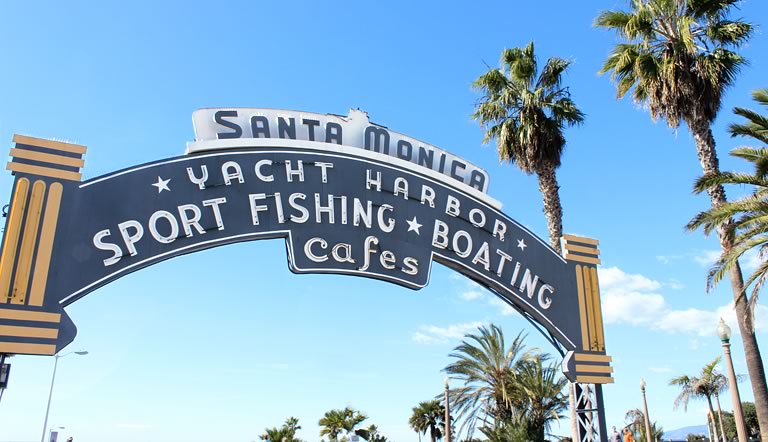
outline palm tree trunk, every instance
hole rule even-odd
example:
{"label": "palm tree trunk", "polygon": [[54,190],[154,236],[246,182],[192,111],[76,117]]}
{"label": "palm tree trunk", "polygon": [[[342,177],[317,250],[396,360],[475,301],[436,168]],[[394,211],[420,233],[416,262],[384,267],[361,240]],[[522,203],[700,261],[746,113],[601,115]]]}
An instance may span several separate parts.
{"label": "palm tree trunk", "polygon": [[[558,254],[562,254],[561,243],[561,239],[563,231],[562,226],[562,220],[563,214],[559,194],[559,186],[557,182],[556,173],[554,166],[550,164],[543,164],[537,172],[539,188],[543,200],[545,217],[547,221],[550,244]],[[575,385],[569,382],[569,406],[571,426],[571,433],[574,441],[578,441],[578,426],[576,408]]]}
{"label": "palm tree trunk", "polygon": [[544,211],[547,222],[551,247],[560,254],[561,252],[560,240],[562,235],[562,209],[559,196],[559,186],[557,182],[555,169],[553,165],[549,164],[543,164],[537,171],[539,189],[543,199]]}
{"label": "palm tree trunk", "polygon": [[717,435],[716,431],[712,431],[717,429],[714,426],[714,421],[713,417],[710,412],[707,415],[707,424],[709,436],[709,440],[713,442],[717,442]]}
{"label": "palm tree trunk", "polygon": [[430,430],[431,442],[436,442],[436,433],[435,428],[434,426],[430,426]]}
{"label": "palm tree trunk", "polygon": [[723,440],[725,441],[727,440],[725,432],[722,414],[721,405],[719,399],[719,395],[715,394],[718,412],[718,418],[720,426],[721,434]]}
{"label": "palm tree trunk", "polygon": [[569,406],[571,423],[571,427],[572,441],[579,442],[578,436],[578,425],[576,409],[575,384],[571,382],[568,383],[569,391]]}
{"label": "palm tree trunk", "polygon": [[[750,318],[748,302],[741,270],[738,261],[730,270],[730,277],[738,326],[744,347],[745,357],[754,397],[757,417],[762,441],[768,442],[768,385],[762,360],[753,325],[748,319]],[[705,174],[719,173],[719,164],[715,148],[715,143],[711,130],[710,124],[705,118],[699,118],[688,123],[697,145],[697,152],[700,163]],[[732,224],[728,223],[718,228],[718,236],[723,252],[727,253],[733,246],[733,237]],[[716,207],[726,202],[726,195],[722,185],[708,189],[712,207]]]}
{"label": "palm tree trunk", "polygon": [[[713,428],[714,430],[712,434],[713,440],[713,441],[717,442],[718,438],[717,431],[717,427],[715,419],[715,415],[713,405],[710,396],[706,396],[710,412],[710,415],[712,419]],[[723,439],[723,442],[725,442],[725,439]]]}

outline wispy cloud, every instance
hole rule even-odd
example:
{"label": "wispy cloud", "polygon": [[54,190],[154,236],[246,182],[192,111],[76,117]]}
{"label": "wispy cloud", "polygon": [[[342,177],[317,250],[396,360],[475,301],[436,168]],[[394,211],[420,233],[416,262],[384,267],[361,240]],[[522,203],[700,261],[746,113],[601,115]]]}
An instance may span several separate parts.
{"label": "wispy cloud", "polygon": [[152,424],[138,423],[121,423],[117,425],[118,428],[127,429],[148,429],[152,428]]}
{"label": "wispy cloud", "polygon": [[497,308],[500,314],[507,316],[515,313],[517,311],[497,296],[485,290],[482,286],[467,278],[455,273],[451,273],[448,278],[459,283],[459,295],[463,300],[470,301],[474,301],[479,300],[487,302],[488,304]]}
{"label": "wispy cloud", "polygon": [[648,371],[655,373],[668,373],[672,372],[672,369],[666,366],[661,366],[663,367],[648,367]]}
{"label": "wispy cloud", "polygon": [[432,325],[423,325],[419,327],[418,331],[413,333],[412,338],[413,341],[420,344],[442,344],[454,340],[463,338],[467,333],[476,329],[485,323],[481,321],[474,322],[454,324],[443,327]]}
{"label": "wispy cloud", "polygon": [[[707,337],[715,335],[717,322],[722,318],[738,333],[735,313],[732,302],[712,310],[694,308],[682,309],[674,309],[669,306],[659,290],[664,284],[640,274],[629,274],[616,267],[598,269],[603,292],[602,305],[605,324],[626,324],[641,326],[674,334],[683,334],[700,337]],[[759,305],[756,310],[756,330],[768,330],[768,307]],[[696,346],[699,342],[692,342],[690,346]]]}

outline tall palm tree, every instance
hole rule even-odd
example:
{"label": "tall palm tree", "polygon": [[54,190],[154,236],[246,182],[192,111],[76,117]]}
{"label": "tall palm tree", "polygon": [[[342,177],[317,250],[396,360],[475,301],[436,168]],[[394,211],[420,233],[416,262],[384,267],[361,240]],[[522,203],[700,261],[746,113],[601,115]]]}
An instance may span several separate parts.
{"label": "tall palm tree", "polygon": [[457,420],[462,420],[459,433],[465,431],[470,439],[479,420],[486,426],[494,426],[496,422],[508,422],[514,418],[516,402],[519,396],[515,386],[517,373],[523,362],[534,357],[534,353],[525,349],[524,335],[520,334],[507,347],[502,330],[497,325],[479,327],[478,332],[467,334],[463,342],[448,356],[457,359],[446,367],[445,371],[455,379],[463,382],[463,386],[449,390],[449,395],[452,409],[456,415]]}
{"label": "tall palm tree", "polygon": [[563,417],[561,413],[567,408],[567,399],[563,392],[568,382],[566,378],[560,375],[561,371],[558,364],[545,364],[547,357],[540,355],[533,359],[523,362],[516,376],[517,388],[519,389],[521,406],[518,411],[522,420],[526,421],[528,428],[528,435],[535,440],[545,440],[545,435],[549,434],[552,423]]}
{"label": "tall palm tree", "polygon": [[504,49],[501,56],[501,67],[492,69],[481,76],[472,84],[475,89],[482,91],[483,96],[476,105],[473,116],[485,130],[484,142],[496,140],[499,159],[503,162],[510,162],[527,174],[536,174],[543,199],[551,246],[560,253],[560,239],[562,235],[562,209],[559,196],[559,187],[556,176],[566,142],[563,130],[567,127],[582,123],[585,117],[570,97],[569,88],[562,86],[562,76],[571,62],[557,57],[549,58],[543,68],[539,71],[533,41],[523,48]]}
{"label": "tall palm tree", "polygon": [[[688,225],[689,230],[703,227],[708,234],[725,221],[732,220],[735,231],[734,247],[727,253],[723,254],[710,271],[708,281],[708,287],[712,287],[718,283],[730,272],[744,253],[755,248],[763,254],[768,247],[768,224],[765,220],[768,213],[768,117],[746,108],[736,107],[733,112],[747,119],[746,124],[731,124],[728,129],[732,136],[745,136],[765,145],[758,147],[741,147],[731,151],[731,155],[745,160],[751,163],[754,170],[752,174],[727,172],[705,175],[695,182],[694,190],[699,193],[714,185],[747,185],[753,190],[750,194],[742,198],[698,214]],[[764,258],[762,263],[748,278],[744,285],[746,289],[752,287],[749,298],[747,312],[749,322],[753,325],[754,311],[762,285],[768,275],[768,262]],[[753,99],[768,109],[768,89],[753,91]]]}
{"label": "tall palm tree", "polygon": [[[674,407],[676,409],[682,405],[684,410],[687,411],[688,402],[692,399],[706,399],[711,415],[715,416],[712,398],[720,393],[723,389],[723,375],[717,371],[715,367],[720,363],[720,357],[718,357],[703,367],[699,376],[692,376],[684,375],[676,377],[670,380],[670,385],[681,387],[681,391],[675,400]],[[721,420],[720,434],[725,434]],[[717,438],[717,427],[715,424],[715,433],[712,437]]]}
{"label": "tall palm tree", "polygon": [[436,440],[442,438],[444,424],[445,408],[439,400],[432,400],[421,402],[412,409],[412,414],[409,420],[409,424],[414,431],[420,434],[425,434],[429,431],[432,442],[436,442]]}
{"label": "tall palm tree", "polygon": [[[549,58],[543,68],[539,71],[532,41],[525,48],[505,49],[502,53],[499,68],[489,70],[473,83],[474,88],[482,91],[483,96],[476,105],[473,116],[485,130],[484,143],[495,139],[500,161],[513,163],[526,174],[536,174],[547,220],[550,244],[558,253],[562,253],[560,241],[563,232],[562,223],[562,209],[556,172],[561,163],[561,159],[566,143],[564,128],[583,123],[584,115],[571,99],[569,89],[562,85],[562,75],[570,65],[569,61],[555,57]],[[576,439],[575,391],[574,386],[569,384],[569,397],[573,435]]]}
{"label": "tall palm tree", "polygon": [[[747,61],[735,51],[749,40],[754,27],[749,23],[728,17],[739,0],[631,0],[629,11],[615,10],[602,12],[595,21],[596,26],[615,30],[623,41],[616,46],[605,62],[601,73],[610,72],[616,83],[618,97],[624,97],[630,90],[635,101],[647,106],[653,119],[663,118],[671,128],[677,128],[681,121],[685,122],[695,139],[698,157],[705,175],[711,175],[720,172],[711,125],[720,109],[724,92],[733,82],[739,70]],[[768,387],[757,341],[749,322],[747,301],[740,266],[736,262],[729,271],[736,311],[762,431],[768,441]],[[733,246],[732,224],[728,220],[717,227],[719,241],[724,254],[728,254]],[[727,201],[723,186],[716,185],[707,189],[713,207],[718,207]]]}

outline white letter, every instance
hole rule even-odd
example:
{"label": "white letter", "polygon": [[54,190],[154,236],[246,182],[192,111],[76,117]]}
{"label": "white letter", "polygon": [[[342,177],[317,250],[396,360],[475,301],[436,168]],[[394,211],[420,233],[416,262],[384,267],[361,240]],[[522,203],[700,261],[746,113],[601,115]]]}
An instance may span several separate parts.
{"label": "white letter", "polygon": [[439,220],[435,220],[435,223],[433,233],[432,246],[444,249],[448,246],[448,238],[449,228],[446,224]]}
{"label": "white letter", "polygon": [[220,198],[216,198],[202,201],[203,206],[212,208],[216,222],[218,230],[223,230],[224,226],[219,207],[219,204],[222,204],[226,203],[226,198],[222,197]]}
{"label": "white letter", "polygon": [[512,262],[512,257],[504,252],[500,250],[497,249],[496,252],[501,258],[499,262],[499,264],[497,268],[497,276],[501,277],[506,261]]}
{"label": "white letter", "polygon": [[298,159],[297,164],[297,169],[292,169],[290,160],[286,160],[285,163],[286,173],[288,182],[293,182],[293,177],[298,176],[300,182],[304,182],[304,176],[303,161]]}
{"label": "white letter", "polygon": [[[474,208],[469,211],[469,219],[472,224],[476,227],[480,227],[481,228],[485,225],[486,221],[486,217],[484,213],[480,209]],[[477,215],[480,219],[475,219]]]}
{"label": "white letter", "polygon": [[538,282],[538,276],[533,274],[534,278],[531,278],[531,273],[529,269],[526,269],[525,273],[524,273],[520,288],[524,295],[527,289],[527,295],[530,300],[533,296]]}
{"label": "white letter", "polygon": [[370,253],[376,253],[376,249],[372,248],[371,249],[371,245],[377,245],[379,241],[376,237],[372,236],[367,236],[364,242],[364,248],[365,252],[364,257],[364,265],[357,270],[363,271],[367,270],[370,264]]}
{"label": "white letter", "polygon": [[298,205],[296,202],[297,199],[306,200],[306,195],[302,193],[292,193],[288,200],[290,206],[302,214],[298,216],[291,214],[290,219],[292,222],[301,223],[305,223],[309,218],[309,213],[307,209],[302,206]]}
{"label": "white letter", "polygon": [[[199,223],[202,215],[199,207],[193,204],[188,204],[186,205],[178,206],[178,210],[182,227],[187,237],[192,237],[193,235],[191,227],[194,226],[200,235],[205,233],[205,231]],[[193,215],[191,219],[187,215],[187,211],[191,211]]]}
{"label": "white letter", "polygon": [[418,260],[412,257],[405,257],[404,262],[405,268],[401,269],[403,272],[409,275],[416,275],[418,272]]}
{"label": "white letter", "polygon": [[435,200],[435,193],[433,189],[429,186],[423,185],[421,195],[421,204],[428,203],[431,208],[435,208],[434,198]]}
{"label": "white letter", "polygon": [[[340,243],[335,245],[332,249],[332,255],[337,262],[346,262],[353,263],[355,262],[351,255],[352,254],[351,245],[346,243]],[[340,252],[342,250],[346,253],[342,256]]]}
{"label": "white letter", "polygon": [[489,254],[489,246],[487,242],[483,242],[483,243],[477,252],[472,260],[472,263],[475,264],[481,263],[486,271],[490,271]]}
{"label": "white letter", "polygon": [[396,258],[394,254],[388,250],[384,250],[380,256],[380,262],[382,266],[386,269],[391,270],[395,269],[394,262],[396,262]]}
{"label": "white letter", "polygon": [[321,177],[322,183],[327,183],[327,169],[333,168],[333,163],[317,162],[313,163],[317,166],[321,168]]}
{"label": "white letter", "polygon": [[249,194],[249,198],[251,210],[252,218],[252,225],[259,225],[259,217],[258,212],[267,211],[268,207],[265,205],[256,205],[256,200],[262,200],[266,199],[266,194],[262,193],[257,194]]}
{"label": "white letter", "polygon": [[93,239],[93,243],[95,247],[101,250],[109,251],[113,252],[113,256],[109,258],[103,260],[105,266],[109,266],[115,264],[120,260],[122,256],[122,252],[119,246],[115,244],[111,243],[106,243],[102,241],[103,238],[111,235],[110,230],[106,229],[101,231],[94,235]]}
{"label": "white letter", "polygon": [[353,203],[353,225],[357,227],[360,223],[361,219],[367,228],[371,228],[372,224],[372,205],[371,201],[367,201],[365,209],[362,204],[358,198],[354,198]]}
{"label": "white letter", "polygon": [[[237,178],[239,183],[244,183],[244,178],[243,178],[241,169],[238,163],[233,161],[228,161],[223,164],[221,168],[223,177],[226,185],[230,185],[232,179]],[[234,173],[230,173],[228,169],[232,168],[236,171]]]}
{"label": "white letter", "polygon": [[551,306],[552,300],[548,297],[545,298],[544,293],[545,290],[549,291],[550,295],[554,292],[554,288],[546,283],[539,289],[538,294],[538,302],[542,309],[547,309]]}
{"label": "white letter", "polygon": [[376,191],[381,191],[381,172],[376,172],[376,178],[375,180],[371,178],[371,170],[367,168],[366,173],[366,189],[370,191],[372,187],[376,187]]}
{"label": "white letter", "polygon": [[[134,245],[137,242],[143,237],[144,230],[142,225],[138,221],[132,220],[121,223],[117,225],[121,233],[123,239],[128,251],[131,256],[134,256],[138,253]],[[128,228],[132,228],[135,229],[135,233],[132,235],[128,233]]]}
{"label": "white letter", "polygon": [[388,218],[387,223],[384,223],[384,216],[383,214],[385,210],[393,211],[393,206],[386,204],[384,204],[379,207],[378,214],[378,221],[379,227],[383,232],[388,233],[392,232],[394,228],[395,224],[395,220],[392,218]]}
{"label": "white letter", "polygon": [[271,182],[275,180],[273,174],[265,175],[261,172],[261,168],[266,165],[271,165],[273,164],[272,160],[259,160],[255,165],[255,173],[258,179],[264,182]]}
{"label": "white letter", "polygon": [[[166,244],[173,242],[178,237],[179,227],[175,217],[169,212],[162,210],[160,210],[153,213],[149,219],[148,226],[151,234],[158,242]],[[162,218],[166,219],[169,222],[171,230],[168,236],[161,235],[157,229],[157,221]]]}
{"label": "white letter", "polygon": [[458,217],[460,213],[460,201],[456,198],[450,195],[447,198],[447,204],[445,213],[449,215],[454,217]]}
{"label": "white letter", "polygon": [[206,188],[205,183],[208,178],[208,173],[206,165],[201,165],[202,178],[197,178],[194,173],[191,167],[186,168],[187,172],[188,172],[188,176],[191,182],[198,185],[199,189],[203,190]]}
{"label": "white letter", "polygon": [[497,238],[497,234],[499,238],[502,243],[505,239],[505,234],[507,229],[506,225],[497,219],[495,222],[493,229],[493,236]]}
{"label": "white letter", "polygon": [[313,254],[311,250],[311,246],[315,243],[319,243],[321,248],[326,250],[327,246],[327,242],[321,238],[316,237],[307,241],[304,246],[304,251],[306,256],[311,260],[315,262],[323,262],[328,259],[327,254],[321,255],[320,256]]}
{"label": "white letter", "polygon": [[401,177],[397,177],[394,182],[394,196],[398,196],[401,192],[406,201],[408,198],[408,181]]}
{"label": "white letter", "polygon": [[[468,257],[471,252],[472,248],[472,238],[467,232],[462,230],[458,230],[453,237],[452,247],[454,251],[459,257],[464,258]],[[461,251],[459,247],[459,238],[465,238],[467,242],[466,250]]]}
{"label": "white letter", "polygon": [[315,200],[315,204],[316,222],[321,224],[322,220],[322,213],[327,213],[329,217],[329,223],[333,225],[335,221],[334,212],[334,208],[333,195],[328,195],[328,206],[322,206],[320,200],[320,194],[315,192],[314,196]]}

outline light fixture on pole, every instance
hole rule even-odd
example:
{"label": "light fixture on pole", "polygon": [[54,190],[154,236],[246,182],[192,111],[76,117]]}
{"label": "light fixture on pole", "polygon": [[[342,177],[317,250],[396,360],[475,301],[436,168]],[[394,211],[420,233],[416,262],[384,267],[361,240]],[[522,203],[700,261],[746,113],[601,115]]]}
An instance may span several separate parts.
{"label": "light fixture on pole", "polygon": [[445,391],[445,442],[451,442],[451,424],[449,404],[449,377],[445,377],[444,381]]}
{"label": "light fixture on pole", "polygon": [[742,408],[734,369],[730,349],[731,328],[721,318],[717,328],[717,333],[721,341],[725,355],[727,369],[728,373],[729,387],[733,404],[734,419],[736,424],[737,434],[739,442],[747,442],[746,429],[744,421]]}
{"label": "light fixture on pole", "polygon": [[45,442],[45,437],[51,402],[56,373],[57,368],[58,360],[71,354],[82,355],[87,355],[89,351],[77,351],[69,352],[63,355],[54,355],[55,360],[53,373],[51,383],[45,417],[41,439],[41,442]]}
{"label": "light fixture on pole", "polygon": [[653,442],[652,437],[649,417],[646,398],[646,382],[643,377],[640,380],[640,387],[642,395],[645,427],[646,438],[646,442]]}

